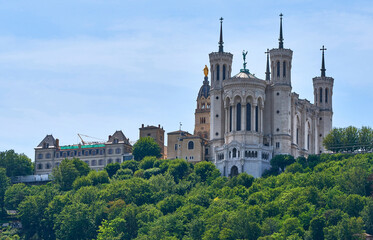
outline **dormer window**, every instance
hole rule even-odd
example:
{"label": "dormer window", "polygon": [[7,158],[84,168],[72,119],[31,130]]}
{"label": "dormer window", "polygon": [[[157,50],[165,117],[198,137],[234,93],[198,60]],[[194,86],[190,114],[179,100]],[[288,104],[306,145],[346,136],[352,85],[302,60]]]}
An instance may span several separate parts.
{"label": "dormer window", "polygon": [[116,144],[120,141],[119,140],[115,138],[113,142],[115,144]]}

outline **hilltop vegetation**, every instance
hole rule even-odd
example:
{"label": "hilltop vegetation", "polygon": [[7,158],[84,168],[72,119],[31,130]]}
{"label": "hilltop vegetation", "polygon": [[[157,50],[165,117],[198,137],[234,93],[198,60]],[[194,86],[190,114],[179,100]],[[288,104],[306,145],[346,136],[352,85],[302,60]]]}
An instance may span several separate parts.
{"label": "hilltop vegetation", "polygon": [[[373,233],[373,205],[371,184],[373,164],[373,154],[362,154],[358,155],[336,154],[294,159],[286,157],[272,161],[274,168],[267,173],[267,177],[256,179],[244,173],[232,178],[221,177],[219,172],[212,163],[204,162],[193,165],[183,160],[160,160],[153,157],[146,157],[141,161],[127,161],[121,164],[109,164],[103,172],[87,171],[87,166],[77,160],[64,160],[55,172],[59,177],[52,183],[42,186],[27,186],[23,184],[16,184],[7,188],[5,195],[5,207],[9,209],[18,209],[23,228],[19,234],[26,239],[114,239],[205,239],[259,239],[263,240],[276,239],[359,239],[363,232]],[[282,171],[284,165],[289,165]]]}

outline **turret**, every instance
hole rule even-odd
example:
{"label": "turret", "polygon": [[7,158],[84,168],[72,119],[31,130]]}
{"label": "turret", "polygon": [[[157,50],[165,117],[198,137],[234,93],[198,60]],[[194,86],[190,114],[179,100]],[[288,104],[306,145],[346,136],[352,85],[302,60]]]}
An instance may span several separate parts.
{"label": "turret", "polygon": [[211,87],[210,96],[211,100],[210,121],[210,138],[212,145],[212,156],[214,156],[214,148],[220,146],[224,144],[225,123],[224,116],[224,104],[222,87],[224,81],[231,77],[232,61],[233,57],[232,53],[224,52],[223,45],[223,31],[222,26],[223,18],[220,18],[220,31],[219,48],[218,52],[213,52],[209,54],[210,63],[211,79]]}
{"label": "turret", "polygon": [[271,62],[271,77],[270,81],[272,89],[272,105],[273,107],[271,115],[273,115],[272,131],[272,142],[274,146],[275,154],[291,153],[291,131],[290,133],[291,125],[290,115],[291,109],[291,78],[292,50],[284,48],[283,36],[282,19],[283,15],[280,13],[280,26],[279,47],[272,49],[269,51]]}
{"label": "turret", "polygon": [[210,109],[211,105],[210,92],[210,87],[208,79],[208,70],[207,66],[205,66],[204,71],[205,76],[204,79],[203,84],[200,89],[197,98],[197,106],[195,112],[195,124],[194,135],[197,135],[206,139],[210,139]]}
{"label": "turret", "polygon": [[319,134],[318,139],[319,153],[323,152],[324,150],[322,143],[325,136],[329,133],[332,128],[332,118],[333,114],[332,103],[332,99],[334,80],[332,77],[327,77],[326,74],[325,61],[324,54],[326,49],[323,45],[321,49],[322,55],[321,72],[320,77],[313,77],[314,97],[314,101],[315,105],[319,108],[320,113],[319,123],[319,128],[318,130]]}

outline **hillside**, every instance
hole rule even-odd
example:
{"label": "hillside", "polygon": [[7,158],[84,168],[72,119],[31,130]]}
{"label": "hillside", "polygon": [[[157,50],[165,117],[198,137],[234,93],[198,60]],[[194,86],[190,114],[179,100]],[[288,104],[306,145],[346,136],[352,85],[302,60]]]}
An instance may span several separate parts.
{"label": "hillside", "polygon": [[245,173],[232,178],[221,177],[213,163],[203,162],[193,166],[182,160],[159,160],[147,157],[139,163],[134,161],[125,162],[120,167],[114,164],[107,167],[107,171],[95,172],[86,172],[84,166],[65,159],[60,167],[59,172],[55,171],[56,181],[43,186],[26,186],[20,183],[9,187],[5,195],[5,206],[9,208],[18,208],[23,230],[20,234],[27,239],[187,239],[352,239],[358,239],[364,232],[373,233],[373,205],[371,184],[373,164],[373,154],[348,155],[344,154],[311,156],[307,159],[299,158],[282,173],[276,176],[270,176],[254,179]]}

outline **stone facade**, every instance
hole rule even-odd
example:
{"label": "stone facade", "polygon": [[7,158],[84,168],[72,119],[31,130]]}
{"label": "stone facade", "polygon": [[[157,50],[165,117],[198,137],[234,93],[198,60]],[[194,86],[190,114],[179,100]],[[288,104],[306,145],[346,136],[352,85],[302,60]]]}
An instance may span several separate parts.
{"label": "stone facade", "polygon": [[140,138],[145,137],[152,137],[157,143],[160,146],[161,150],[162,157],[163,159],[167,158],[167,155],[165,151],[164,138],[164,134],[165,132],[163,128],[159,124],[158,127],[154,126],[150,126],[148,125],[145,127],[143,123],[141,128],[139,128],[139,136]]}
{"label": "stone facade", "polygon": [[199,136],[190,134],[189,132],[178,130],[180,131],[168,132],[167,154],[169,159],[174,159],[178,158],[187,160],[189,162],[195,163],[206,160],[205,159],[207,140]]}
{"label": "stone facade", "polygon": [[132,159],[132,148],[128,138],[126,138],[122,131],[116,131],[113,135],[109,137],[107,142],[80,144],[61,146],[59,144],[59,140],[54,138],[53,135],[47,135],[35,149],[35,175],[50,174],[53,168],[59,165],[62,160],[66,158],[71,159],[75,157],[87,163],[91,169],[98,170],[102,170],[107,164],[116,162],[121,163],[126,160]]}
{"label": "stone facade", "polygon": [[324,151],[322,144],[323,138],[328,134],[332,127],[332,99],[334,78],[325,76],[324,49],[323,47],[321,76],[313,78],[314,94],[314,104],[305,99],[300,99],[297,93],[292,92],[291,73],[293,51],[283,47],[282,28],[282,19],[281,17],[279,47],[267,52],[267,65],[266,80],[260,79],[253,74],[247,69],[244,55],[244,65],[240,72],[232,77],[231,72],[233,55],[223,51],[222,33],[220,34],[219,51],[210,53],[211,86],[210,95],[211,102],[210,117],[210,148],[211,159],[224,176],[230,176],[245,172],[259,178],[265,169],[270,168],[270,159],[276,154],[290,154],[296,157],[303,155],[318,154]]}

